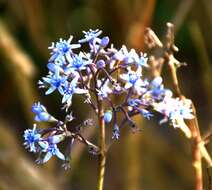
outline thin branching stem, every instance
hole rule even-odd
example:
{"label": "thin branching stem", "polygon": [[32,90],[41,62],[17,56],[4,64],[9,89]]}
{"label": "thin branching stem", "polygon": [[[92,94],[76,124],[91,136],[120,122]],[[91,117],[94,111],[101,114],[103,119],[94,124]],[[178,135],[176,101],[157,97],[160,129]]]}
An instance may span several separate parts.
{"label": "thin branching stem", "polygon": [[99,128],[99,144],[100,152],[98,162],[98,177],[97,190],[103,190],[104,177],[105,173],[106,154],[105,149],[106,146],[105,141],[105,124],[103,116],[104,116],[104,113],[102,100],[98,100],[98,110]]}
{"label": "thin branching stem", "polygon": [[[192,153],[193,161],[192,159],[195,175],[195,190],[203,190],[203,183],[202,168],[202,164],[201,145],[201,138],[198,123],[197,116],[196,114],[194,105],[192,105],[192,107],[193,113],[195,117],[193,121],[189,122],[189,126],[188,126],[191,131],[191,138],[193,146],[192,147]],[[165,58],[167,59],[174,87],[175,91],[177,94],[179,98],[184,99],[186,98],[182,95],[179,85],[177,75],[177,69],[174,61],[176,61],[173,55],[174,51],[178,51],[177,47],[174,44],[174,28],[173,24],[169,23],[167,23],[167,40],[166,45],[167,51],[165,54]]]}

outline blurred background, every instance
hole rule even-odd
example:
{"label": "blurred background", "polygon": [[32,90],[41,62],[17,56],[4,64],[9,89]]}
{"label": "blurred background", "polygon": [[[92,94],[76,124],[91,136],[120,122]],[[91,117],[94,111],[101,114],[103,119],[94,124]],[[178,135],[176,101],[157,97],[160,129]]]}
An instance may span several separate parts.
{"label": "blurred background", "polygon": [[[49,57],[48,47],[52,41],[56,41],[60,38],[68,39],[70,34],[74,35],[77,40],[82,36],[81,30],[94,29],[98,28],[104,31],[104,35],[108,35],[118,49],[123,44],[135,49],[145,51],[144,38],[145,27],[151,27],[162,40],[164,37],[167,22],[175,23],[176,43],[180,50],[176,56],[180,61],[188,63],[186,67],[181,67],[178,71],[179,79],[183,94],[194,101],[197,111],[201,132],[203,136],[212,126],[212,40],[211,36],[212,28],[212,0],[192,0],[100,0],[32,0],[0,0],[0,130],[0,189],[7,190],[55,190],[59,189],[84,190],[92,190],[96,188],[97,176],[97,158],[87,153],[84,146],[75,146],[72,153],[72,163],[70,171],[64,171],[61,167],[61,162],[53,158],[45,165],[36,165],[33,161],[37,158],[24,149],[22,136],[25,129],[32,127],[33,119],[31,108],[33,102],[40,101],[48,108],[49,112],[61,117],[60,108],[60,97],[55,93],[45,98],[43,91],[37,88],[37,81],[43,76],[47,74],[46,64]],[[127,190],[188,190],[194,188],[194,174],[191,162],[191,150],[190,143],[180,131],[166,125],[159,126],[156,118],[151,121],[139,120],[142,129],[141,133],[133,134],[127,129],[122,130],[121,139],[112,146],[108,154],[106,169],[105,189],[110,190],[122,189]],[[75,99],[73,107],[75,115],[82,119],[87,117],[86,113],[81,111],[83,105],[78,106],[78,99]],[[96,135],[94,129],[89,129],[83,134],[91,140],[96,140]],[[204,183],[207,188],[208,178],[206,174],[206,165],[203,160]],[[162,73],[165,79],[170,77],[167,70]],[[211,153],[212,147],[211,143],[206,146]]]}

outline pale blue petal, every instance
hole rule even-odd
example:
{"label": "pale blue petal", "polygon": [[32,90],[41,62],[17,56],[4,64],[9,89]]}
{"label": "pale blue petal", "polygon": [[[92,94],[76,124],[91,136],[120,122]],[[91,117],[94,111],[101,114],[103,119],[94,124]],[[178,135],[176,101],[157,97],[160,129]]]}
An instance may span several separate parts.
{"label": "pale blue petal", "polygon": [[42,121],[40,119],[37,114],[34,118],[35,121],[40,122]]}
{"label": "pale blue petal", "polygon": [[82,46],[79,44],[71,44],[70,48],[73,49],[80,48]]}
{"label": "pale blue petal", "polygon": [[53,86],[49,88],[45,93],[45,95],[49,95],[50,94],[57,89],[55,88],[57,87],[53,87]]}
{"label": "pale blue petal", "polygon": [[42,152],[46,152],[49,146],[48,142],[46,141],[39,141],[38,143],[41,148],[42,148]]}
{"label": "pale blue petal", "polygon": [[65,160],[65,157],[59,150],[58,148],[55,153],[57,157],[61,159],[61,160]]}
{"label": "pale blue petal", "polygon": [[47,153],[44,158],[43,157],[42,163],[47,163],[45,162],[49,161],[52,156],[52,153],[51,152],[47,152]]}
{"label": "pale blue petal", "polygon": [[48,83],[51,83],[51,79],[46,77],[42,77],[43,80]]}
{"label": "pale blue petal", "polygon": [[64,93],[64,91],[62,87],[60,86],[58,89],[58,90],[62,96]]}

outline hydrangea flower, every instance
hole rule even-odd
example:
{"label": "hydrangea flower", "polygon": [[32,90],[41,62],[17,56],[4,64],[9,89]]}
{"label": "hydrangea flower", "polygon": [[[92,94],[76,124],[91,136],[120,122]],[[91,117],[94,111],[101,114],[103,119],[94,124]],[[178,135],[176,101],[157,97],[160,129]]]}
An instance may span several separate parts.
{"label": "hydrangea flower", "polygon": [[25,145],[27,149],[29,149],[30,152],[37,152],[36,143],[41,139],[41,135],[39,133],[36,128],[36,124],[35,123],[33,129],[28,129],[24,131],[24,135],[23,135],[25,143],[24,141],[24,145]]}

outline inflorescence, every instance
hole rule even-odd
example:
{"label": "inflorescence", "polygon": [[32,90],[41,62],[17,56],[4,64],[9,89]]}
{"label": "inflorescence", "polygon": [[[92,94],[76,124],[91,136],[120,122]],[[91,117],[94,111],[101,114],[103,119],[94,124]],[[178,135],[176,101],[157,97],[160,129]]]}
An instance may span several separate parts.
{"label": "inflorescence", "polygon": [[[84,138],[80,133],[80,128],[84,126],[94,126],[94,119],[89,118],[76,126],[69,125],[72,121],[78,119],[73,117],[71,110],[72,100],[73,96],[80,95],[84,98],[84,103],[90,105],[96,115],[98,112],[98,102],[102,100],[104,107],[104,123],[113,127],[111,137],[115,140],[120,138],[120,129],[127,124],[133,129],[137,127],[133,117],[136,115],[140,115],[147,119],[151,119],[156,111],[164,116],[160,123],[169,121],[172,126],[176,128],[180,128],[184,131],[188,130],[186,125],[183,119],[193,119],[190,101],[183,101],[173,97],[171,90],[164,88],[163,81],[160,76],[150,79],[143,76],[143,71],[148,72],[149,68],[147,55],[143,53],[138,54],[133,48],[129,50],[124,45],[119,49],[114,48],[113,44],[109,46],[109,37],[100,37],[102,31],[97,29],[84,32],[84,38],[79,40],[77,44],[72,44],[73,36],[66,40],[61,39],[57,42],[52,44],[49,48],[51,51],[51,55],[48,61],[47,67],[49,71],[47,76],[38,81],[39,88],[46,88],[45,94],[48,95],[54,92],[58,91],[61,96],[61,107],[65,110],[66,114],[64,121],[60,121],[49,113],[45,107],[40,102],[33,104],[32,111],[35,115],[35,123],[33,129],[24,130],[24,144],[29,151],[34,153],[38,153],[39,157],[36,163],[45,163],[54,155],[64,161],[65,169],[69,166],[71,147],[76,140],[86,145],[90,153],[94,154],[98,154],[99,148]],[[68,143],[66,153],[62,153],[57,146],[66,140]],[[37,128],[38,122],[49,122],[52,126],[48,128],[42,129]],[[82,51],[82,49],[87,43],[89,51]],[[116,117],[120,114],[121,121]]]}

